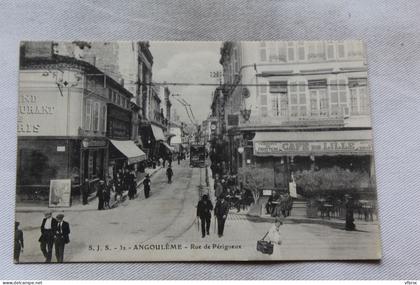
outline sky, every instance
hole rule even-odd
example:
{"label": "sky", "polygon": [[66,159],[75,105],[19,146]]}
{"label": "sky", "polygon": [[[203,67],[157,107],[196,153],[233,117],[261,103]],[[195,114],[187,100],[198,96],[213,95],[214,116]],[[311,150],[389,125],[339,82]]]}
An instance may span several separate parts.
{"label": "sky", "polygon": [[[150,42],[150,50],[153,56],[154,61],[153,66],[153,82],[184,83],[219,83],[218,79],[210,77],[210,72],[215,71],[221,71],[222,67],[219,62],[221,42]],[[190,123],[185,109],[175,98],[184,98],[190,105],[199,124],[209,116],[212,97],[212,93],[216,87],[214,86],[168,86],[172,94],[180,94],[180,97],[171,97],[171,101],[176,109],[182,121]]]}

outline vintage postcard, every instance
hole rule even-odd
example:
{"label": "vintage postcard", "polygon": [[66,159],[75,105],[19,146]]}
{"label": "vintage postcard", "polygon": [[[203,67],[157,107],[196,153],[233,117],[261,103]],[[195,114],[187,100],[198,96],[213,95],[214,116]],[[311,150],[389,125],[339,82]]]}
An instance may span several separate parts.
{"label": "vintage postcard", "polygon": [[366,54],[365,44],[357,40],[331,41],[194,42],[116,42],[60,41],[22,42],[20,53],[17,131],[17,164],[14,263],[197,261],[372,260],[379,260],[381,256]]}

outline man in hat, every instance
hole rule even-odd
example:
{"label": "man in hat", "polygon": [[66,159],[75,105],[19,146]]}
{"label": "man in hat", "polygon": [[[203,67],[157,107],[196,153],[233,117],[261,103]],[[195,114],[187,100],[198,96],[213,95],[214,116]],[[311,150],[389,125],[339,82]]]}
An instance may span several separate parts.
{"label": "man in hat", "polygon": [[145,198],[148,198],[149,197],[150,189],[150,182],[151,184],[150,175],[148,174],[146,174],[146,176],[144,180],[143,179],[144,190]]}
{"label": "man in hat", "polygon": [[63,214],[58,214],[56,217],[57,221],[57,225],[55,233],[55,252],[57,260],[58,263],[62,263],[64,258],[64,250],[65,244],[69,243],[69,238],[70,230],[69,223],[63,220],[64,216]]}
{"label": "man in hat", "polygon": [[169,163],[168,169],[167,167],[166,174],[168,179],[168,183],[171,183],[172,181],[173,171],[170,164]]}
{"label": "man in hat", "polygon": [[215,182],[214,187],[215,191],[215,195],[217,199],[218,198],[222,195],[223,191],[223,186],[219,179],[216,179]]}
{"label": "man in hat", "polygon": [[81,189],[82,201],[83,205],[87,205],[88,203],[88,197],[90,193],[90,189],[89,180],[87,177],[84,182],[80,188]]}
{"label": "man in hat", "polygon": [[15,227],[14,246],[14,261],[15,263],[19,263],[20,253],[23,252],[24,245],[23,234],[22,230],[19,229],[19,227],[20,223],[16,221],[15,223]]}
{"label": "man in hat", "polygon": [[202,238],[204,238],[206,234],[209,235],[210,226],[211,218],[211,211],[213,210],[213,206],[207,195],[203,195],[201,200],[198,202],[197,209],[197,217],[199,217],[201,221]]}
{"label": "man in hat", "polygon": [[344,199],[345,197],[346,216],[345,226],[345,230],[350,231],[352,231],[356,229],[356,227],[354,223],[354,203],[352,198],[349,194],[345,194]]}
{"label": "man in hat", "polygon": [[45,262],[47,263],[51,262],[52,254],[52,250],[54,242],[54,234],[56,230],[57,224],[57,220],[52,217],[52,213],[53,212],[47,211],[41,225],[41,235],[39,239],[41,251],[46,259]]}
{"label": "man in hat", "polygon": [[218,236],[221,237],[223,236],[225,221],[226,221],[229,210],[229,206],[226,200],[225,199],[224,195],[221,195],[218,200],[214,209],[214,213],[217,219],[218,229]]}
{"label": "man in hat", "polygon": [[102,180],[100,180],[97,192],[98,202],[98,210],[104,210],[104,198],[106,189],[105,188],[105,182]]}

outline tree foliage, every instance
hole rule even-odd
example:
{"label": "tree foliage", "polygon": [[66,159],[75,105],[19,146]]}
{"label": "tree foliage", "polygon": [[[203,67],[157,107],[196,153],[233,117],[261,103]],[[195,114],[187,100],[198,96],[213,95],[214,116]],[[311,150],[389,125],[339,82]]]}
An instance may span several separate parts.
{"label": "tree foliage", "polygon": [[368,173],[361,171],[351,171],[335,166],[331,168],[325,168],[318,170],[304,170],[295,172],[294,175],[297,186],[301,191],[304,196],[315,196],[327,191],[332,191],[342,193],[362,189],[362,183],[365,183],[368,178]]}
{"label": "tree foliage", "polygon": [[263,168],[259,168],[253,166],[249,167],[245,167],[239,168],[238,175],[239,181],[243,186],[245,190],[250,190],[254,198],[254,202],[256,202],[260,196],[261,190],[265,188],[270,189],[274,187],[274,182],[273,169]]}

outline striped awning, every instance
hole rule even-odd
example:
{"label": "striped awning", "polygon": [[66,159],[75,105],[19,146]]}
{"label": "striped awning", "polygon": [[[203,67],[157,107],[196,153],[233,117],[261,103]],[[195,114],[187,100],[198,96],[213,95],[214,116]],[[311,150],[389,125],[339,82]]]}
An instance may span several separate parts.
{"label": "striped awning", "polygon": [[121,141],[115,140],[110,140],[110,141],[122,154],[126,156],[128,160],[128,164],[133,164],[141,161],[146,160],[146,155],[140,148],[136,146],[134,142],[130,140]]}
{"label": "striped awning", "polygon": [[151,126],[152,130],[154,136],[156,141],[161,140],[166,140],[166,139],[163,132],[162,128],[159,127],[152,124]]}

